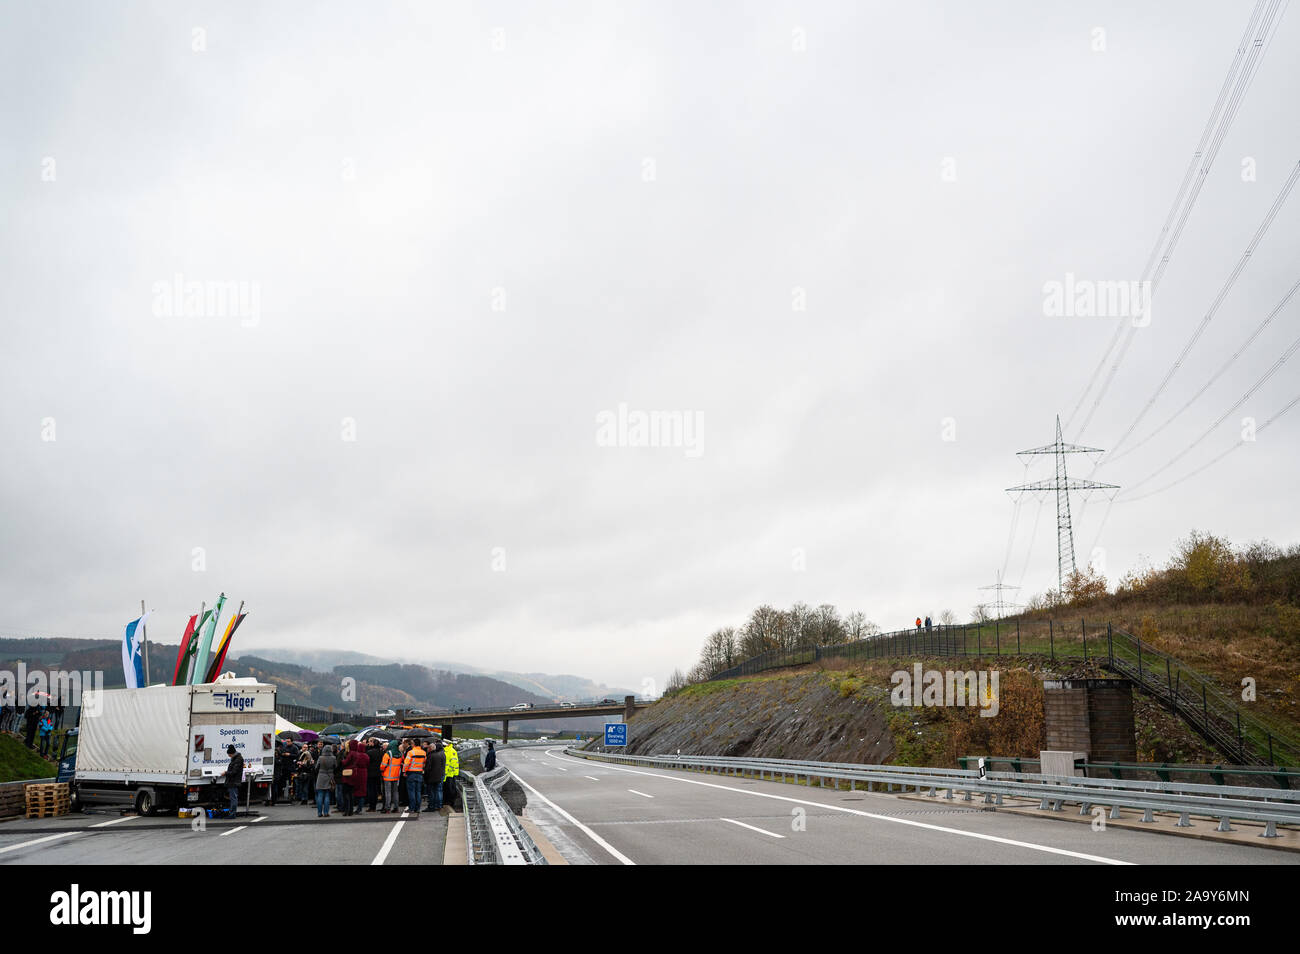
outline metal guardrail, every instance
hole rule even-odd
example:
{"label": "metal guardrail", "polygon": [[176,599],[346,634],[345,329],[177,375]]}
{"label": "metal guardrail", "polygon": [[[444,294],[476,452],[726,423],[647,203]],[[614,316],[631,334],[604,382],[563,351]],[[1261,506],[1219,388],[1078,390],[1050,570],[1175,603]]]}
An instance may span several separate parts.
{"label": "metal guardrail", "polygon": [[[1210,765],[1164,762],[1152,763],[1097,762],[1087,761],[1078,766],[1086,777],[1140,780],[1153,777],[1159,781],[1173,781],[1176,776],[1193,776],[1185,781],[1196,781],[1198,776],[1208,778],[1220,786],[1229,784],[1228,779],[1236,779],[1231,784],[1237,785],[1244,784],[1242,780],[1268,782],[1280,789],[1300,789],[1300,770],[1293,767],[1269,767],[1247,766],[1223,763]],[[985,759],[986,769],[993,772],[1000,764],[1014,775],[1038,773],[1040,759],[1005,756],[961,756],[957,760],[961,769],[967,769],[981,758]]]}
{"label": "metal guardrail", "polygon": [[1278,789],[1177,782],[1162,782],[988,772],[982,778],[978,771],[935,768],[734,757],[660,755],[647,757],[567,748],[566,753],[576,757],[671,769],[692,770],[794,781],[848,781],[851,791],[862,781],[870,792],[876,784],[926,791],[932,796],[945,789],[947,800],[962,792],[965,802],[983,794],[985,804],[1000,805],[1004,797],[1038,800],[1040,810],[1060,811],[1065,803],[1078,804],[1080,814],[1089,814],[1095,806],[1110,806],[1110,819],[1119,819],[1122,808],[1143,811],[1143,822],[1154,822],[1154,811],[1178,813],[1177,827],[1189,827],[1192,814],[1220,819],[1219,831],[1232,831],[1230,820],[1261,822],[1266,826],[1260,837],[1277,837],[1276,825],[1300,825],[1300,791]]}
{"label": "metal guardrail", "polygon": [[489,772],[476,775],[462,771],[462,778],[468,778],[472,784],[462,787],[466,822],[467,857],[471,865],[539,865],[547,863],[539,848],[525,830],[499,792],[499,788],[510,778],[509,770],[502,766]]}

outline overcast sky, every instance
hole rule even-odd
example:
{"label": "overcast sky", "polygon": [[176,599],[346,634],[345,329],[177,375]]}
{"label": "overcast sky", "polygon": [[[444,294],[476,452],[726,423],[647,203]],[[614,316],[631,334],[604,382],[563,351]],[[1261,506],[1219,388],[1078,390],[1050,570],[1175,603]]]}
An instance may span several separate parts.
{"label": "overcast sky", "polygon": [[[1251,2],[1050,3],[1016,3],[4,4],[0,29],[0,382],[0,634],[117,635],[147,598],[151,638],[177,641],[187,617],[223,590],[251,612],[233,647],[329,647],[525,671],[571,672],[635,688],[692,663],[709,630],[741,623],[757,603],[830,602],[892,629],[949,607],[965,619],[1000,569],[1029,594],[1056,585],[1055,505],[1026,500],[1012,531],[1011,484],[1051,477],[1050,458],[1026,471],[1014,452],[1053,441],[1054,414],[1069,415],[1122,318],[1048,316],[1045,282],[1139,280],[1252,13]],[[1125,360],[1080,441],[1105,448],[1122,434],[1206,313],[1299,158],[1300,15],[1284,12]],[[1238,540],[1300,541],[1296,486],[1298,409],[1200,475],[1138,502],[1073,501],[1079,562],[1094,554],[1113,581],[1145,555],[1157,563],[1194,526]],[[1178,409],[1300,278],[1300,196],[1292,196],[1136,437]],[[1180,451],[1245,393],[1300,333],[1300,295],[1174,425],[1094,478],[1134,485]],[[1287,364],[1221,427],[1144,489],[1157,489],[1224,451],[1300,393],[1298,369]],[[625,412],[676,412],[695,427],[672,447],[636,446],[637,433],[606,427]],[[193,308],[168,293],[176,282],[204,292]],[[214,291],[229,286],[245,297],[223,310]]]}

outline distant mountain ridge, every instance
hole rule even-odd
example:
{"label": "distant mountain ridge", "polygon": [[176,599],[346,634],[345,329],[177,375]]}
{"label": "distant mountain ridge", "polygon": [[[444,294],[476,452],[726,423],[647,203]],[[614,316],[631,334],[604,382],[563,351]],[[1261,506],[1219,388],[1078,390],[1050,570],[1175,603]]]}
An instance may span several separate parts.
{"label": "distant mountain ridge", "polygon": [[608,697],[621,699],[624,695],[635,694],[632,690],[607,686],[587,678],[569,674],[523,673],[501,670],[490,670],[456,662],[383,658],[356,652],[324,649],[320,650],[306,650],[261,648],[247,650],[248,654],[268,660],[305,665],[317,670],[332,670],[340,666],[369,666],[416,665],[439,671],[483,676],[504,682],[549,701],[585,701]]}
{"label": "distant mountain ridge", "polygon": [[[277,685],[279,702],[350,712],[373,713],[380,709],[419,708],[432,712],[449,709],[501,710],[524,702],[543,707],[563,698],[557,691],[589,690],[574,699],[620,698],[627,693],[608,689],[582,677],[512,674],[510,680],[487,674],[398,662],[360,653],[288,650],[281,652],[263,650],[261,655],[250,652],[228,659],[222,669]],[[20,659],[31,669],[102,671],[105,689],[124,687],[119,640],[0,638],[0,669],[12,669]],[[179,646],[149,641],[151,682],[170,682]],[[556,722],[540,721],[530,725],[544,731],[553,727],[591,729],[597,722],[557,718]],[[280,655],[293,656],[304,662],[273,658]],[[316,668],[330,662],[330,668]]]}

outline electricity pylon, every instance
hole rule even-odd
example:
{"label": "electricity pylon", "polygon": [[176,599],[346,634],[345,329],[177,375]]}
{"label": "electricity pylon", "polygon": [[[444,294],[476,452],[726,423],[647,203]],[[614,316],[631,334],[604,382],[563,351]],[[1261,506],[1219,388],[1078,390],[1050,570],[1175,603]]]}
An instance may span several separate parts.
{"label": "electricity pylon", "polygon": [[1103,453],[1101,449],[1063,442],[1059,414],[1056,418],[1056,440],[1051,444],[1018,452],[1018,456],[1053,454],[1056,462],[1056,474],[1053,480],[1030,483],[1007,488],[1007,492],[1044,492],[1055,491],[1057,506],[1058,544],[1058,592],[1064,592],[1064,580],[1072,576],[1076,569],[1069,500],[1070,491],[1118,490],[1118,485],[1068,477],[1065,454],[1076,453]]}
{"label": "electricity pylon", "polygon": [[983,590],[995,590],[995,598],[992,604],[996,619],[1001,619],[1005,617],[1007,608],[1019,608],[1020,604],[1008,601],[1003,598],[1002,591],[1017,589],[1021,587],[1002,584],[1002,575],[999,570],[996,574],[997,583],[991,585],[978,587]]}

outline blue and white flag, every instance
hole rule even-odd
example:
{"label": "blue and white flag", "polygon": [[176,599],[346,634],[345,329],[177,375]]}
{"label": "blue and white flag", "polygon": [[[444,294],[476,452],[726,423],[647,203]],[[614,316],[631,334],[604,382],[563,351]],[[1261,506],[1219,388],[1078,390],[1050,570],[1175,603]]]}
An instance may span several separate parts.
{"label": "blue and white flag", "polygon": [[128,688],[141,688],[145,682],[142,650],[146,620],[149,613],[145,614],[126,625],[122,654],[125,683]]}

